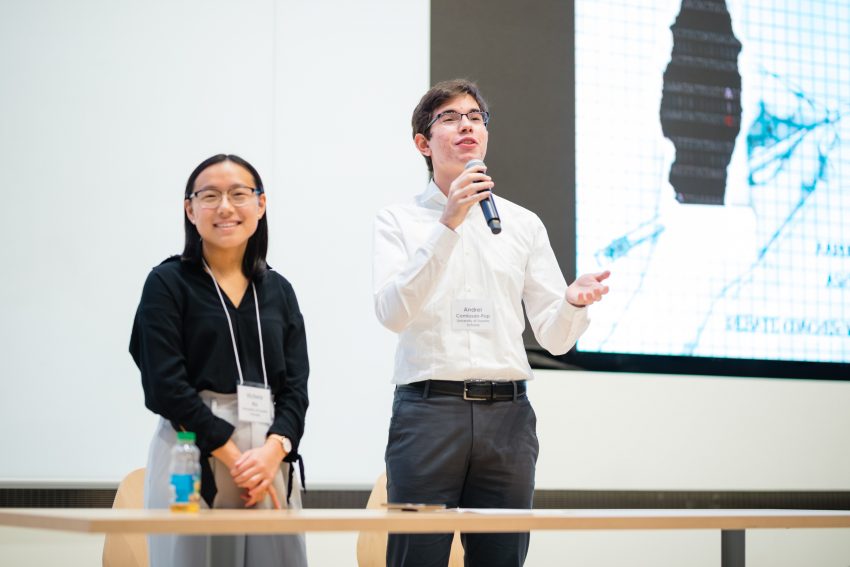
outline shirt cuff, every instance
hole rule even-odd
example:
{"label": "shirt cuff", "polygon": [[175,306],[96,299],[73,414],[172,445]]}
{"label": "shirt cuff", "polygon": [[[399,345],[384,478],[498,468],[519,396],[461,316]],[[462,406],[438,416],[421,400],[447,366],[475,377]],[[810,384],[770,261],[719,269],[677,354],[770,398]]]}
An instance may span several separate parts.
{"label": "shirt cuff", "polygon": [[221,418],[215,417],[213,422],[210,427],[207,434],[202,437],[198,435],[197,444],[199,449],[203,455],[209,455],[215,450],[225,445],[232,435],[235,429],[233,425]]}
{"label": "shirt cuff", "polygon": [[558,319],[569,321],[572,325],[587,327],[590,321],[587,306],[576,306],[572,304],[564,298],[558,310]]}

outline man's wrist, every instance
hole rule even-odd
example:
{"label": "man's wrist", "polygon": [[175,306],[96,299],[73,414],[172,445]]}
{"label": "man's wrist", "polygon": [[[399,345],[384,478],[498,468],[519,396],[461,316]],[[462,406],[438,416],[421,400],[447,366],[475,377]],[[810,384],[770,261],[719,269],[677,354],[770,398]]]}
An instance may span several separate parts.
{"label": "man's wrist", "polygon": [[453,223],[452,220],[443,216],[439,220],[440,223],[450,230],[455,231],[455,230],[461,223],[462,222]]}

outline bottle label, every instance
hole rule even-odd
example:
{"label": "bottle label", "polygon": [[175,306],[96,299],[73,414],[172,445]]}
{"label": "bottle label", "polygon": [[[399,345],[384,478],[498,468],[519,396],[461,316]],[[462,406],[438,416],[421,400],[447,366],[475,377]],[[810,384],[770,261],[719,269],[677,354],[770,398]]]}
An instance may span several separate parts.
{"label": "bottle label", "polygon": [[179,503],[188,504],[197,501],[194,475],[190,474],[171,474],[171,484],[174,490],[174,503],[181,504]]}

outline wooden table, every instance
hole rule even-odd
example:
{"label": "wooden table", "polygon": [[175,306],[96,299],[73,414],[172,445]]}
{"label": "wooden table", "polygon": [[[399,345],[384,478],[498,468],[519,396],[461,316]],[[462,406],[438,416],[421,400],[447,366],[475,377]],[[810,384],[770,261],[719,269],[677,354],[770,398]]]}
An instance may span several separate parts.
{"label": "wooden table", "polygon": [[559,510],[451,510],[432,512],[412,512],[365,509],[313,509],[286,511],[256,510],[204,510],[197,513],[172,513],[167,510],[9,508],[0,510],[0,525],[19,527],[93,533],[258,534],[336,531],[382,531],[400,533],[453,532],[498,532],[548,530],[721,530],[721,567],[743,567],[745,563],[745,531],[749,529],[850,528],[850,511],[770,510],[706,510],[684,509],[599,510],[593,509]]}

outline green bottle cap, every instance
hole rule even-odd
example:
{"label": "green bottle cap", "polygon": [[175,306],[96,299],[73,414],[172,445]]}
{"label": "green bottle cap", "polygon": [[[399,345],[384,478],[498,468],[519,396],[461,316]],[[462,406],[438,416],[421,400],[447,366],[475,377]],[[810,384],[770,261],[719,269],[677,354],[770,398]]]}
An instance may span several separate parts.
{"label": "green bottle cap", "polygon": [[194,443],[196,439],[196,435],[192,432],[182,431],[177,433],[177,438],[178,442],[188,443],[189,442]]}

